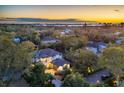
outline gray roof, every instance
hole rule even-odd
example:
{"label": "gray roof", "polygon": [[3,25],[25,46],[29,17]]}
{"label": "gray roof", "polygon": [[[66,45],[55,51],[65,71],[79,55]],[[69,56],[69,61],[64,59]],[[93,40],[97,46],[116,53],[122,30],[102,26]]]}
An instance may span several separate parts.
{"label": "gray roof", "polygon": [[57,79],[53,79],[55,80],[52,80],[52,84],[56,85],[54,86],[57,87],[61,87],[62,83],[63,82]]}
{"label": "gray roof", "polygon": [[69,64],[71,63],[64,59],[56,59],[56,61],[55,59],[53,63],[57,66],[63,66],[65,64]]}
{"label": "gray roof", "polygon": [[97,52],[98,54],[101,53],[102,49],[103,49],[107,48],[107,44],[103,42],[89,42],[87,45],[87,46],[90,50],[96,54]]}
{"label": "gray roof", "polygon": [[101,81],[102,80],[102,76],[110,76],[110,74],[108,70],[104,69],[102,70],[101,70],[86,77],[86,80],[91,83],[97,83],[97,81]]}
{"label": "gray roof", "polygon": [[88,47],[92,47],[96,48],[100,46],[107,46],[107,44],[103,42],[95,42],[97,43],[93,42],[89,42],[87,45]]}
{"label": "gray roof", "polygon": [[61,53],[53,49],[47,48],[45,49],[43,49],[35,52],[36,59],[37,58],[49,57],[53,57],[57,55],[63,55]]}
{"label": "gray roof", "polygon": [[58,41],[60,40],[49,36],[46,37],[45,37],[41,40],[46,41],[52,41],[50,40],[54,41],[52,40]]}

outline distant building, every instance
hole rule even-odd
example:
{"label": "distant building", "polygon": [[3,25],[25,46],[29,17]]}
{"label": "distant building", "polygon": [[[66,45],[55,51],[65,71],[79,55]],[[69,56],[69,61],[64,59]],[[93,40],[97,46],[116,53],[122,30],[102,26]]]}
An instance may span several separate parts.
{"label": "distant building", "polygon": [[117,40],[114,42],[118,45],[120,45],[122,42],[122,40]]}
{"label": "distant building", "polygon": [[86,48],[87,49],[91,51],[95,54],[98,54],[102,52],[103,50],[103,49],[107,48],[107,44],[102,42],[91,42],[93,41],[89,42]]}
{"label": "distant building", "polygon": [[14,39],[13,37],[13,42],[18,43],[22,42],[21,41],[21,38],[17,37],[15,37]]}
{"label": "distant building", "polygon": [[50,37],[46,37],[42,39],[42,43],[45,44],[51,44],[60,42],[60,40],[49,36]]}
{"label": "distant building", "polygon": [[124,41],[124,36],[122,36],[121,38],[120,36],[120,40]]}
{"label": "distant building", "polygon": [[70,33],[71,32],[73,31],[70,29],[65,29],[61,32],[60,33],[61,35],[65,35]]}
{"label": "distant building", "polygon": [[20,36],[17,36],[15,37],[11,40],[15,43],[20,43],[26,40],[24,38]]}
{"label": "distant building", "polygon": [[114,35],[120,35],[122,33],[120,32],[115,32]]}
{"label": "distant building", "polygon": [[69,33],[73,30],[69,29],[66,29],[62,32]]}
{"label": "distant building", "polygon": [[118,45],[122,44],[123,41],[124,43],[124,37],[120,37],[119,39],[114,42]]}

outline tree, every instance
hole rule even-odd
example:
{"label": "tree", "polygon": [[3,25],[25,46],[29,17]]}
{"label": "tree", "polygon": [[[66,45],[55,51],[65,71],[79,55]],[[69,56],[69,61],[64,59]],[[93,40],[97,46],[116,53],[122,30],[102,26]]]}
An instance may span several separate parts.
{"label": "tree", "polygon": [[52,36],[56,38],[60,38],[61,36],[60,32],[55,31],[55,32],[52,33]]}
{"label": "tree", "polygon": [[[27,42],[17,44],[13,43],[11,34],[9,33],[4,34],[6,33],[1,34],[0,32],[1,36],[0,34],[0,76],[1,76],[0,78],[3,78],[5,74],[5,73],[9,72],[13,73],[18,72],[18,71],[22,73],[24,69],[28,67],[32,62],[31,53],[31,51],[29,51],[29,47],[33,47],[32,46],[30,43],[25,43]],[[28,48],[27,45],[29,46]],[[13,76],[12,77],[13,79]]]}
{"label": "tree", "polygon": [[[19,48],[16,48],[14,52],[16,53],[13,54],[13,58],[14,57],[12,61],[14,63],[10,63],[12,64],[12,68],[13,67],[16,69],[22,70],[27,67],[32,63],[32,58],[31,49],[30,48],[26,48],[28,46],[24,45],[26,46],[18,45],[17,47]],[[33,46],[28,45],[31,47]],[[25,48],[23,48],[24,46]]]}
{"label": "tree", "polygon": [[5,87],[6,86],[4,82],[1,80],[0,81],[0,87]]}
{"label": "tree", "polygon": [[62,84],[63,87],[88,87],[89,85],[85,80],[83,77],[84,76],[82,76],[78,73],[74,73],[67,75],[63,81]]}
{"label": "tree", "polygon": [[124,49],[120,47],[112,47],[105,49],[102,54],[100,60],[99,65],[103,67],[105,67],[116,76],[117,86],[119,86],[120,76],[122,76],[124,67],[124,60],[123,62],[124,58]]}
{"label": "tree", "polygon": [[51,82],[49,81],[53,78],[52,75],[48,74],[45,74],[45,66],[43,64],[39,63],[35,63],[34,66],[28,69],[27,70],[24,74],[25,75],[23,75],[25,79],[29,84],[29,85],[34,87],[39,86],[43,87],[48,86],[52,86]]}
{"label": "tree", "polygon": [[87,42],[87,38],[85,36],[79,37],[73,36],[69,36],[67,37],[63,37],[61,41],[62,41],[62,46],[64,46],[65,50],[68,50],[72,48],[72,49],[76,49],[81,48],[85,46],[86,46]]}
{"label": "tree", "polygon": [[98,58],[97,57],[95,54],[87,50],[79,49],[75,50],[70,50],[68,53],[67,51],[66,58],[71,61],[74,68],[74,70],[75,68],[77,72],[78,71],[80,73],[84,73],[85,75],[89,73],[93,72],[93,71],[96,67]]}
{"label": "tree", "polygon": [[38,45],[41,43],[40,37],[40,33],[36,32],[33,32],[31,36],[31,38],[32,42],[33,42]]}
{"label": "tree", "polygon": [[28,51],[29,52],[33,52],[35,49],[35,44],[30,41],[26,41],[22,42],[19,46],[20,47],[23,49]]}
{"label": "tree", "polygon": [[8,69],[10,65],[11,63],[12,65],[13,56],[15,48],[16,50],[16,45],[15,45],[11,42],[10,37],[6,34],[1,34],[0,39],[0,68],[1,74],[5,72],[7,68]]}

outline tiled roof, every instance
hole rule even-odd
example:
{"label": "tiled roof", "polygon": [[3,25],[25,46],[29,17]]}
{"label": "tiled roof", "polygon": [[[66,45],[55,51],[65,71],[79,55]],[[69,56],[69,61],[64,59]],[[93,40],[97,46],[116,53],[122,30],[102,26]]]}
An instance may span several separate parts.
{"label": "tiled roof", "polygon": [[46,41],[52,41],[50,40],[60,41],[58,39],[48,36],[49,37],[45,37],[41,40]]}
{"label": "tiled roof", "polygon": [[86,77],[86,80],[91,83],[97,83],[97,81],[101,81],[102,80],[102,76],[110,76],[110,74],[108,70],[104,69],[102,70],[101,70]]}
{"label": "tiled roof", "polygon": [[64,59],[56,59],[56,61],[55,59],[53,63],[57,66],[63,66],[65,64],[69,64],[71,63]]}
{"label": "tiled roof", "polygon": [[47,57],[52,57],[58,55],[63,55],[61,53],[53,49],[47,48],[45,49],[40,50],[35,53],[36,57],[36,58]]}

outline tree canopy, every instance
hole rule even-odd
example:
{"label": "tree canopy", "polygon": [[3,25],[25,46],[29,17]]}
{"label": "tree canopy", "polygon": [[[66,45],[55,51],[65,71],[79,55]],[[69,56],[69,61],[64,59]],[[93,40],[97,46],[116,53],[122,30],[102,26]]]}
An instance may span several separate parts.
{"label": "tree canopy", "polygon": [[120,47],[112,47],[105,49],[102,54],[100,60],[99,64],[101,65],[99,66],[105,67],[116,76],[117,83],[119,83],[120,76],[123,75],[124,71],[123,73],[124,65],[124,49]]}
{"label": "tree canopy", "polygon": [[78,73],[73,73],[68,75],[67,75],[63,81],[62,84],[63,87],[88,87],[89,85],[83,77],[84,76],[82,76]]}
{"label": "tree canopy", "polygon": [[72,48],[72,49],[76,49],[81,48],[84,46],[86,46],[87,42],[87,38],[84,36],[77,37],[75,36],[66,36],[68,37],[63,37],[62,40],[62,45],[64,46],[65,50],[68,50]]}
{"label": "tree canopy", "polygon": [[[11,69],[13,72],[18,71],[22,71],[32,63],[31,52],[30,50],[29,52],[29,47],[34,47],[33,46],[35,45],[28,43],[30,42],[25,42],[17,44],[12,41],[13,36],[9,33],[0,33],[1,34],[0,37],[0,72],[1,78],[3,78],[5,73],[9,72]],[[28,48],[27,45],[29,46]]]}
{"label": "tree canopy", "polygon": [[82,73],[87,74],[89,71],[89,73],[93,71],[93,68],[94,70],[97,64],[98,57],[93,53],[87,50],[82,49],[79,49],[75,50],[70,50],[68,53],[67,51],[66,58],[69,58],[67,59],[71,61],[74,68],[75,69],[79,72]]}
{"label": "tree canopy", "polygon": [[52,76],[51,74],[46,74],[45,71],[45,66],[41,63],[35,63],[33,67],[28,68],[25,72],[24,75],[25,80],[29,83],[29,85],[34,87],[39,86],[43,87],[48,86],[53,86],[50,81],[53,77]]}

